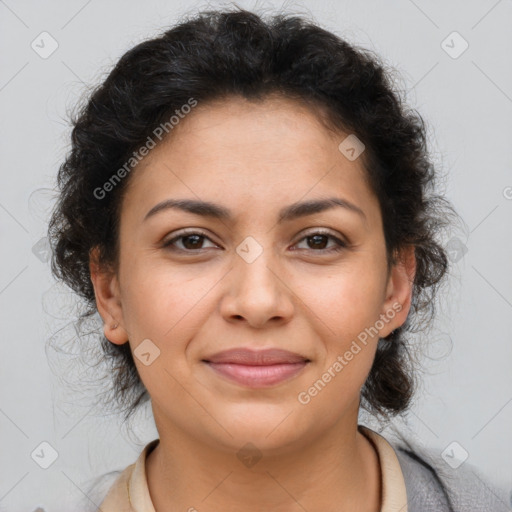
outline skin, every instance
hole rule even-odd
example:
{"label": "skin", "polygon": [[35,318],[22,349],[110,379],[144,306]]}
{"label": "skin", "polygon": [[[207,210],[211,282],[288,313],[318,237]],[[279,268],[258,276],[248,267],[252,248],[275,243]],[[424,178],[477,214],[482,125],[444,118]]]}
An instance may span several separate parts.
{"label": "skin", "polygon": [[[139,374],[149,393],[160,442],[147,459],[148,486],[156,510],[247,511],[344,510],[372,512],[381,509],[380,462],[370,442],[356,430],[361,389],[370,371],[378,340],[405,322],[410,306],[415,266],[413,249],[403,250],[400,261],[388,272],[379,202],[367,183],[361,157],[351,162],[337,148],[347,134],[327,129],[307,106],[281,97],[269,97],[259,104],[239,98],[198,105],[132,172],[121,210],[119,267],[115,273],[98,265],[95,250],[91,254],[91,276],[106,337],[114,344],[129,343],[132,351],[147,338],[160,349],[160,354],[148,367],[135,357]],[[249,389],[217,376],[201,359],[219,351],[240,346],[258,348],[278,347],[305,355],[312,361],[296,377],[266,389]],[[402,308],[306,406],[296,398],[318,380],[364,329],[393,309],[393,303]],[[213,219],[174,209],[164,210],[144,220],[146,214],[156,203],[168,199],[199,199],[220,204],[233,212],[233,221]],[[296,202],[336,196],[351,202],[364,211],[364,217],[346,208],[338,207],[279,224],[276,216],[282,207]],[[264,250],[251,264],[238,255],[235,249],[250,235]],[[262,458],[250,468],[242,464],[236,454],[248,441],[257,447]],[[165,249],[162,243],[178,235],[183,228],[204,231],[207,239],[181,238]],[[349,244],[339,252],[328,252],[337,245],[333,239],[307,239],[321,229]]]}

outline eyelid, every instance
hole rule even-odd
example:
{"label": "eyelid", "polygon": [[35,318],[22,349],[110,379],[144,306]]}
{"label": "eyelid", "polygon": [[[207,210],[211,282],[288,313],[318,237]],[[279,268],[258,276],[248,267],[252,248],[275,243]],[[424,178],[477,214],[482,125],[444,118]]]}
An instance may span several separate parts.
{"label": "eyelid", "polygon": [[312,227],[314,228],[307,228],[297,235],[299,236],[298,241],[302,240],[305,237],[311,236],[316,234],[327,235],[336,238],[345,243],[348,244],[348,242],[345,237],[341,234],[328,228],[318,228]]}
{"label": "eyelid", "polygon": [[[200,235],[206,238],[212,242],[212,243],[216,243],[209,234],[200,228],[185,228],[174,233],[170,238],[166,238],[162,241],[162,245],[165,246],[169,245],[173,242],[183,237],[190,235]],[[187,251],[190,252],[192,251]]]}
{"label": "eyelid", "polygon": [[314,253],[326,254],[339,252],[350,247],[350,243],[346,237],[333,231],[328,228],[312,228],[309,230],[307,230],[300,233],[297,240],[293,243],[293,247],[294,246],[303,241],[303,240],[316,235],[321,235],[325,236],[330,239],[335,243],[335,247],[331,247],[330,249],[323,249],[319,250],[311,249],[303,249],[307,251]]}

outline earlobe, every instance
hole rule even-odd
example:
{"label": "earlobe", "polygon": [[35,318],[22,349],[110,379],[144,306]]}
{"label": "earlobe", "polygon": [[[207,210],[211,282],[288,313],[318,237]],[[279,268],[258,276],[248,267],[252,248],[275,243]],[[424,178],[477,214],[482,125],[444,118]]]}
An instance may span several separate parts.
{"label": "earlobe", "polygon": [[128,337],[126,332],[124,328],[122,327],[120,323],[117,322],[111,325],[107,323],[104,324],[104,334],[107,339],[111,342],[118,345],[122,345],[128,341]]}
{"label": "earlobe", "polygon": [[383,304],[382,314],[386,316],[390,321],[379,331],[379,337],[383,338],[389,335],[391,332],[405,323],[411,306],[412,294],[416,269],[415,246],[408,246],[399,252],[396,263],[392,266],[389,277],[386,293],[386,298]]}
{"label": "earlobe", "polygon": [[128,337],[123,325],[123,314],[117,275],[109,269],[102,268],[98,261],[98,249],[95,248],[90,251],[89,266],[91,280],[94,288],[96,303],[98,311],[104,322],[104,333],[106,338],[113,343],[120,345],[128,342]]}

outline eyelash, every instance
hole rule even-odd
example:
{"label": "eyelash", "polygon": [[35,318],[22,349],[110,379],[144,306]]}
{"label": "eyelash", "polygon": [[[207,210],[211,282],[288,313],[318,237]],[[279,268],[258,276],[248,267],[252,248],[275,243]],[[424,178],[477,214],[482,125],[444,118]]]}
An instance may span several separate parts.
{"label": "eyelash", "polygon": [[[326,236],[335,242],[336,246],[329,249],[321,249],[317,250],[313,249],[304,249],[307,251],[317,253],[327,253],[327,254],[340,252],[348,247],[348,244],[326,231],[318,230],[308,234],[299,240],[297,244],[308,238],[318,235]],[[166,248],[172,251],[193,253],[202,251],[204,249],[199,249],[195,250],[174,248],[172,246],[177,240],[194,235],[198,235],[203,238],[205,238],[214,243],[204,232],[198,231],[191,231],[189,232],[183,232],[162,244],[163,248]]]}

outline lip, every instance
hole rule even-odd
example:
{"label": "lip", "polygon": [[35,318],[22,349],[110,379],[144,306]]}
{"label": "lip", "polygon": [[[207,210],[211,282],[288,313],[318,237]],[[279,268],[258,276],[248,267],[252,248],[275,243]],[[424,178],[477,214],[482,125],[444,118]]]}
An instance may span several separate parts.
{"label": "lip", "polygon": [[255,366],[262,365],[287,364],[309,361],[309,359],[299,354],[282,349],[277,349],[273,348],[260,350],[255,350],[243,348],[234,348],[217,353],[204,359],[206,361],[212,363],[228,363],[244,365],[251,365]]}
{"label": "lip", "polygon": [[310,360],[299,354],[280,349],[253,350],[241,348],[237,348],[213,354],[203,361],[218,374],[230,380],[246,387],[255,388],[269,387],[278,384],[295,376],[307,366]]}

